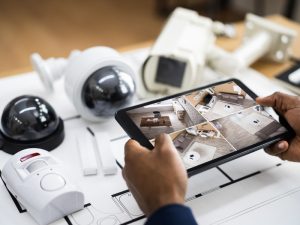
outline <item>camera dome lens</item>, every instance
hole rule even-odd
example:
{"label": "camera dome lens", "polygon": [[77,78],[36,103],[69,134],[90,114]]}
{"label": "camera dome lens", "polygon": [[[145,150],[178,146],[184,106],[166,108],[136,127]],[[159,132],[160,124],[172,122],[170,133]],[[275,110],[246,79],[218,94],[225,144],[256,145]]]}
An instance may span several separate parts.
{"label": "camera dome lens", "polygon": [[59,124],[59,120],[54,110],[46,101],[41,98],[33,96],[21,96],[12,100],[5,108],[3,112],[1,120],[2,130],[3,134],[8,137],[15,140],[22,141],[32,141],[41,139],[47,137],[56,131]]}
{"label": "camera dome lens", "polygon": [[134,94],[135,88],[134,80],[130,75],[119,69],[113,66],[108,66],[100,69],[94,72],[86,81],[83,86],[82,93],[82,100],[85,104],[95,116],[110,116],[114,114],[118,109],[123,107],[129,104]]}

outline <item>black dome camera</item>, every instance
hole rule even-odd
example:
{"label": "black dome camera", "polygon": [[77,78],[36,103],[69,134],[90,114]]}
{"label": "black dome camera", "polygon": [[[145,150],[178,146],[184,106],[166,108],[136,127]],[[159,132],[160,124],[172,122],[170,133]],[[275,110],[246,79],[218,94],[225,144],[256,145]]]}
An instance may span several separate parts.
{"label": "black dome camera", "polygon": [[0,141],[0,149],[10,154],[14,154],[19,151],[28,148],[41,148],[49,151],[55,148],[61,144],[64,138],[64,125],[62,120],[57,116],[55,111],[48,102],[41,98],[35,96],[23,95],[12,100],[5,108],[1,118]]}

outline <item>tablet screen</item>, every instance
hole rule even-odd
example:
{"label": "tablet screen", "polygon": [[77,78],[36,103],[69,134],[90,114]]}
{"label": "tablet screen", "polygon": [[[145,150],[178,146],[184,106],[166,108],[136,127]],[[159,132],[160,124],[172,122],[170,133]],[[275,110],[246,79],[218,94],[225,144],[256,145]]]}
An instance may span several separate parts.
{"label": "tablet screen", "polygon": [[127,114],[148,140],[154,145],[154,138],[161,133],[167,133],[171,138],[187,169],[197,166],[209,161],[247,147],[286,132],[287,130],[259,105],[238,85],[233,81],[228,82],[204,89],[195,91],[169,99],[129,110],[128,109]]}

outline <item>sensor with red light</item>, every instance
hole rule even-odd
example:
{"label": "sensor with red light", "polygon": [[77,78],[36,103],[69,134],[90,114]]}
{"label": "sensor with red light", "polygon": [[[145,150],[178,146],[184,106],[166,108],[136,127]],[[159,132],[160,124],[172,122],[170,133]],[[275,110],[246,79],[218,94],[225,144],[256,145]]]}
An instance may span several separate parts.
{"label": "sensor with red light", "polygon": [[46,225],[77,211],[83,209],[84,205],[84,195],[82,191],[80,191],[68,177],[61,162],[47,151],[35,148],[20,151],[11,157],[5,164],[1,175],[8,189],[26,209],[36,222],[41,225]]}

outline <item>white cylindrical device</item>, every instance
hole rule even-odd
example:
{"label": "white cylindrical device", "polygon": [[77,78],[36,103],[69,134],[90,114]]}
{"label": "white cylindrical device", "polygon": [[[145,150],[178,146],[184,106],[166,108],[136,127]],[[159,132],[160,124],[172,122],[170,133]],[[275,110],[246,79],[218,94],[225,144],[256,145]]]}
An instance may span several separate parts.
{"label": "white cylindrical device", "polygon": [[246,39],[244,44],[236,50],[233,53],[233,57],[237,58],[242,63],[241,67],[248,67],[260,58],[267,54],[270,48],[272,43],[272,39],[271,35],[267,32],[262,31],[257,33],[253,36]]}

